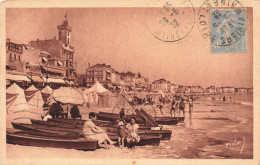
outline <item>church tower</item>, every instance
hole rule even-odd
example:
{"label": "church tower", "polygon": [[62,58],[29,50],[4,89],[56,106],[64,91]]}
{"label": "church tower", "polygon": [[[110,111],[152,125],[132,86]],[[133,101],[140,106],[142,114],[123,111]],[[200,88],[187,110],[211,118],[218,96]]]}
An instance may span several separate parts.
{"label": "church tower", "polygon": [[62,24],[58,26],[57,27],[57,28],[59,32],[59,40],[62,41],[63,44],[67,45],[71,45],[71,41],[70,39],[72,28],[68,25],[67,14],[65,14],[65,18]]}

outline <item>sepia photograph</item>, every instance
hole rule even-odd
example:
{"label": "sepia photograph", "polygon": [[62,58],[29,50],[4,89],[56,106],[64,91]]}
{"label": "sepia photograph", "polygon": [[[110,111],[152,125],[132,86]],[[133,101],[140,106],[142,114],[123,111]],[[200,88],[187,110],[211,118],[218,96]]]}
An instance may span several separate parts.
{"label": "sepia photograph", "polygon": [[5,55],[1,71],[6,80],[2,84],[2,89],[5,93],[5,126],[5,149],[6,159],[124,159],[133,159],[132,165],[140,159],[194,159],[198,160],[231,159],[250,160],[254,159],[254,131],[255,107],[254,64],[253,30],[255,9],[251,6],[245,5],[245,1],[231,0],[209,0],[194,2],[194,0],[150,0],[142,7],[123,6],[95,7],[9,7],[5,8],[5,44]]}

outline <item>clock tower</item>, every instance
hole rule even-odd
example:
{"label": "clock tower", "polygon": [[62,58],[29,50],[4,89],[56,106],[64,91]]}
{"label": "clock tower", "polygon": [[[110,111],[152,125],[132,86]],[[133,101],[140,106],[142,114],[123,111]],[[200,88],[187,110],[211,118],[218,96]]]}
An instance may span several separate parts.
{"label": "clock tower", "polygon": [[63,42],[62,43],[66,45],[66,46],[71,45],[71,41],[70,38],[72,29],[68,24],[68,22],[66,14],[65,13],[65,18],[62,24],[58,26],[57,27],[57,28],[59,32],[59,40]]}

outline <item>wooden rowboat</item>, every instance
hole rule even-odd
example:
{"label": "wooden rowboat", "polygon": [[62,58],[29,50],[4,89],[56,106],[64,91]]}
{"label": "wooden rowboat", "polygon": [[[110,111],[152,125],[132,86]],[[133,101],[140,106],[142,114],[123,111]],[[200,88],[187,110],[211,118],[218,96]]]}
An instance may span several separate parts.
{"label": "wooden rowboat", "polygon": [[57,127],[62,128],[77,129],[83,129],[83,125],[77,125],[65,123],[54,121],[50,120],[46,121],[40,120],[30,119],[32,124],[39,125],[47,125],[49,127]]}
{"label": "wooden rowboat", "polygon": [[88,139],[69,139],[54,137],[37,136],[37,135],[28,134],[18,131],[14,132],[14,131],[11,132],[7,131],[6,136],[7,143],[12,144],[24,145],[29,146],[45,147],[60,148],[72,149],[85,150],[95,150],[97,147],[98,149],[98,143],[96,140]]}
{"label": "wooden rowboat", "polygon": [[[160,136],[161,138],[161,140],[169,140],[171,139],[172,131],[170,130],[139,130],[138,133],[141,137],[142,135],[146,136],[144,135],[151,136]],[[108,133],[113,133],[117,134],[117,128],[105,127],[101,127]]]}
{"label": "wooden rowboat", "polygon": [[155,120],[158,121],[166,120],[170,120],[175,119],[173,120],[178,120],[178,122],[184,122],[185,117],[178,117],[164,116],[160,117],[162,116],[158,117],[155,117]]}
{"label": "wooden rowboat", "polygon": [[80,125],[84,125],[84,123],[88,120],[74,119],[69,119],[57,118],[59,119],[55,118],[53,119],[48,119],[48,121],[54,121],[67,124]]}
{"label": "wooden rowboat", "polygon": [[[66,129],[57,127],[49,127],[46,125],[25,124],[17,123],[12,123],[14,128],[19,129],[26,131],[30,131],[29,134],[34,135],[42,136],[55,137],[63,137],[69,139],[75,139],[80,137],[82,132],[82,130],[76,129],[69,129],[71,128]],[[159,131],[155,132],[139,132],[139,134],[142,139],[138,145],[157,145],[159,144],[162,137],[162,133],[158,132]],[[110,131],[112,132],[107,132],[109,137],[117,141],[118,136],[117,133],[117,132]],[[165,136],[164,134],[164,140],[165,138],[166,134]],[[169,135],[167,137],[169,140]]]}
{"label": "wooden rowboat", "polygon": [[[100,112],[96,114],[98,120],[102,120],[114,122],[119,119],[119,114],[104,112]],[[178,122],[178,118],[176,117],[155,117],[155,121],[159,124],[166,125],[176,125]],[[129,120],[131,115],[126,115],[126,120]],[[142,121],[138,120],[138,116],[136,122],[139,123],[141,122],[142,124]]]}
{"label": "wooden rowboat", "polygon": [[[69,132],[75,132],[76,134],[80,133],[82,129],[76,128],[68,124],[65,124],[60,127],[57,126],[58,125],[60,126],[60,123],[56,123],[55,127],[54,125],[53,127],[53,123],[49,122],[52,124],[48,125],[49,121],[43,121],[31,119],[32,125],[28,124],[20,124],[14,123],[14,127],[18,129],[29,130],[34,130],[32,129],[40,130],[43,132],[48,132],[53,133],[53,131],[59,131],[58,132],[55,132],[58,134],[59,132],[60,131],[64,133],[67,132],[68,132],[68,134],[66,134],[67,137],[71,137],[71,134],[70,136]],[[140,129],[139,132],[140,135],[144,134],[149,135],[161,135],[161,139],[164,140],[170,140],[172,133],[172,131],[170,130],[156,130]],[[117,125],[112,125],[114,126],[99,126],[101,127],[107,132],[112,132],[116,134],[117,132]],[[27,128],[24,128],[25,126]],[[21,128],[22,126],[23,128]]]}
{"label": "wooden rowboat", "polygon": [[165,125],[175,125],[179,122],[178,121],[177,119],[167,118],[155,118],[155,119],[158,124]]}
{"label": "wooden rowboat", "polygon": [[[149,135],[145,136],[146,135],[140,135],[140,142],[136,144],[138,145],[136,146],[143,146],[147,145],[158,146],[160,144],[161,136],[157,136],[153,135],[154,136]],[[109,138],[114,141],[117,141],[118,139],[118,135],[113,133],[108,133]]]}
{"label": "wooden rowboat", "polygon": [[[39,126],[39,125],[26,124],[16,123],[12,122],[13,127],[16,129],[31,131],[38,135],[43,135],[44,132],[44,136],[52,137],[56,137],[74,139],[79,138],[79,137],[81,133],[79,130],[73,130],[54,127]],[[37,132],[41,132],[42,133],[37,133]]]}
{"label": "wooden rowboat", "polygon": [[[65,127],[80,128],[82,129],[84,127],[81,124],[87,120],[83,120],[83,122],[77,122],[79,121],[78,118],[76,122],[72,121],[75,119],[48,119],[48,122],[43,121],[39,120],[36,121],[32,119],[31,122],[38,123],[40,122],[42,124],[47,124],[51,126],[61,127]],[[117,124],[114,120],[114,122],[99,120],[91,120],[98,126],[103,127],[116,127],[117,125]],[[145,125],[139,125],[139,129],[142,130],[161,130],[162,128],[161,126],[153,127]],[[49,121],[50,123],[50,124],[48,123]],[[78,125],[79,124],[81,125]],[[69,125],[71,126],[68,126]]]}

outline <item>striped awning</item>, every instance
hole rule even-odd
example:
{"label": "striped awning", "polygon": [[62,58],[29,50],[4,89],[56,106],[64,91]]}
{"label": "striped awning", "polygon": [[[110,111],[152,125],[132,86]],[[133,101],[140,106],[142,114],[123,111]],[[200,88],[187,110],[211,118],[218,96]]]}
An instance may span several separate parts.
{"label": "striped awning", "polygon": [[62,79],[49,78],[48,77],[47,82],[54,83],[65,84],[65,81]]}
{"label": "striped awning", "polygon": [[42,61],[47,62],[49,60],[45,57],[42,57]]}
{"label": "striped awning", "polygon": [[10,74],[6,74],[6,80],[10,80],[20,82],[25,81],[26,82],[30,82],[31,81],[30,78],[29,80],[27,76],[23,75],[18,75]]}
{"label": "striped awning", "polygon": [[63,65],[61,61],[57,61],[58,66],[62,66]]}
{"label": "striped awning", "polygon": [[64,70],[62,70],[57,68],[53,68],[42,66],[41,65],[42,69],[43,69],[47,72],[57,73],[62,74],[64,74]]}
{"label": "striped awning", "polygon": [[32,81],[37,82],[43,82],[43,79],[41,77],[37,76],[33,76],[31,77],[27,77],[30,78]]}
{"label": "striped awning", "polygon": [[16,66],[11,66],[7,64],[6,65],[6,69],[8,69],[15,70],[16,68]]}
{"label": "striped awning", "polygon": [[61,84],[66,84],[66,83],[63,79],[49,78],[48,79],[44,78],[43,79],[44,81],[48,83],[52,83]]}

